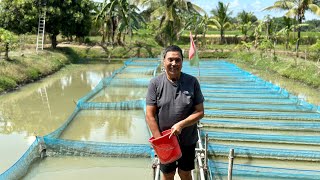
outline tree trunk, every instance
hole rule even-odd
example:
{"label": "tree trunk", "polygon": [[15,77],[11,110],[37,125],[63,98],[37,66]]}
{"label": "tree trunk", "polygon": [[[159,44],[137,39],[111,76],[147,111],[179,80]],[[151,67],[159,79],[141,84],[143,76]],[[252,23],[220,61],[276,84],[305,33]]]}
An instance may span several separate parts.
{"label": "tree trunk", "polygon": [[101,43],[104,44],[106,39],[106,33],[107,23],[105,22],[103,23],[102,32],[102,38]]}
{"label": "tree trunk", "polygon": [[171,34],[169,35],[170,39],[169,41],[171,46],[172,44],[173,46],[174,40],[174,34],[173,21],[169,21],[168,25],[169,25],[170,30]]}
{"label": "tree trunk", "polygon": [[[298,57],[299,45],[300,44],[301,30],[299,26],[297,28],[298,35],[296,45],[296,57]],[[302,17],[300,16],[298,16],[298,25],[302,23]]]}
{"label": "tree trunk", "polygon": [[289,34],[287,34],[286,37],[286,50],[288,50],[289,46]]}
{"label": "tree trunk", "polygon": [[128,33],[123,33],[123,36],[122,41],[125,45],[126,41],[125,43],[126,35]]}
{"label": "tree trunk", "polygon": [[276,53],[276,49],[275,51],[276,47],[276,40],[274,40],[273,53],[273,60],[277,61],[275,60],[277,60]]}
{"label": "tree trunk", "polygon": [[4,55],[5,60],[9,60],[9,43],[5,43],[5,57]]}
{"label": "tree trunk", "polygon": [[57,45],[57,37],[56,39],[57,35],[54,34],[50,36],[51,40],[52,49],[53,47],[55,49]]}
{"label": "tree trunk", "polygon": [[296,57],[298,57],[299,48],[300,40],[301,32],[299,26],[298,29],[298,35],[296,45]]}
{"label": "tree trunk", "polygon": [[220,33],[220,43],[223,44],[224,40],[223,31],[221,28]]}
{"label": "tree trunk", "polygon": [[112,20],[112,44],[114,44],[115,40],[116,31],[117,27],[117,19],[113,17],[111,18]]}
{"label": "tree trunk", "polygon": [[118,45],[122,45],[121,39],[122,33],[120,31],[117,35],[117,43]]}
{"label": "tree trunk", "polygon": [[203,46],[206,47],[206,40],[205,35],[206,37],[206,31],[204,31],[203,34]]}

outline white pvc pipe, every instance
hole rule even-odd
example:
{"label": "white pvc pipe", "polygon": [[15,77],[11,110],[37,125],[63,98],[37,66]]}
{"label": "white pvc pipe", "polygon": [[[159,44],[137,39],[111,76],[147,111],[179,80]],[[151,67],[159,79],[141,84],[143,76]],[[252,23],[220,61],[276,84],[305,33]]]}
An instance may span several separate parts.
{"label": "white pvc pipe", "polygon": [[160,165],[158,157],[156,160],[157,164],[156,171],[155,175],[154,180],[160,180]]}
{"label": "white pvc pipe", "polygon": [[201,180],[205,180],[205,176],[204,173],[205,175],[203,168],[202,160],[201,157],[201,153],[197,153],[197,156],[196,154],[199,166],[200,174],[200,178]]}
{"label": "white pvc pipe", "polygon": [[205,180],[205,173],[203,167],[203,165],[201,157],[201,152],[203,149],[201,138],[200,133],[199,127],[197,130],[198,134],[198,140],[199,138],[198,143],[200,152],[197,152],[196,154],[199,165],[200,174],[200,178],[201,180]]}

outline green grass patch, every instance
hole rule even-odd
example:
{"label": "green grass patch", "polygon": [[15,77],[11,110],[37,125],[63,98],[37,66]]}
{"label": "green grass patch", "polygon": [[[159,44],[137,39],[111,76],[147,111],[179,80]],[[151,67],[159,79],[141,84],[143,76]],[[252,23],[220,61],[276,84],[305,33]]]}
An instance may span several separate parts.
{"label": "green grass patch", "polygon": [[30,67],[26,69],[26,74],[28,77],[28,79],[30,79],[34,80],[39,78],[41,73],[40,72],[38,69],[31,67]]}
{"label": "green grass patch", "polygon": [[8,77],[4,76],[0,76],[0,92],[4,90],[13,89],[17,86],[17,83],[12,79]]}

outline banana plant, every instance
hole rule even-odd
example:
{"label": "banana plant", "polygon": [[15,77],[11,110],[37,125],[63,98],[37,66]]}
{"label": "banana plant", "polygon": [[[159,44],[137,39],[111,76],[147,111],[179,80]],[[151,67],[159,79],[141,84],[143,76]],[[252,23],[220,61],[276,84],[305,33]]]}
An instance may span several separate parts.
{"label": "banana plant", "polygon": [[14,45],[14,42],[15,44],[17,38],[14,33],[11,32],[2,28],[0,28],[0,43],[3,43],[4,45],[5,52],[4,59],[6,60],[10,60],[9,55],[10,46]]}
{"label": "banana plant", "polygon": [[[284,16],[297,18],[298,25],[303,23],[301,22],[305,19],[305,12],[308,11],[308,10],[317,15],[320,16],[320,9],[319,2],[314,0],[278,0],[271,6],[265,8],[264,10],[287,10],[287,11]],[[296,51],[298,52],[301,35],[301,31],[299,27],[297,29],[298,35],[296,45]]]}

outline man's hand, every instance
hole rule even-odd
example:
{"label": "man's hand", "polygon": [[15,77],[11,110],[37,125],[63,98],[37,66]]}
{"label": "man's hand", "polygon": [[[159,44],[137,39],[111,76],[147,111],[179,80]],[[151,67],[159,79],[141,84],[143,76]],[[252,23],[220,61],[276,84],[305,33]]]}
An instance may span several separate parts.
{"label": "man's hand", "polygon": [[171,133],[169,137],[169,139],[170,139],[172,135],[177,135],[181,134],[181,132],[183,128],[180,124],[180,122],[179,122],[175,124],[171,127]]}

